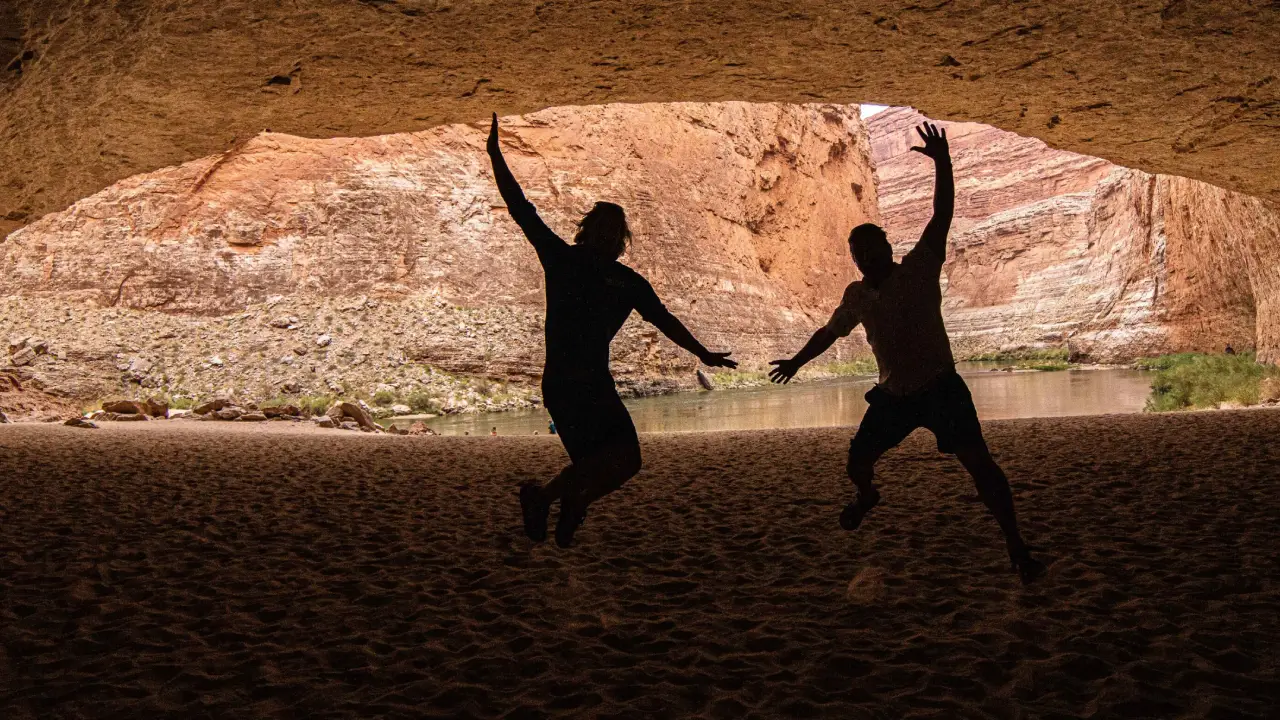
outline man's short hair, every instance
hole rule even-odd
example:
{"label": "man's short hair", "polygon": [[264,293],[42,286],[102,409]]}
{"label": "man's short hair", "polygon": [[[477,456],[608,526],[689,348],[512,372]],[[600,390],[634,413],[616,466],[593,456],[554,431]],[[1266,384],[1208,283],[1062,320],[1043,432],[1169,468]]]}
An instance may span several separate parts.
{"label": "man's short hair", "polygon": [[864,223],[854,227],[849,236],[849,241],[854,251],[858,252],[882,244],[888,244],[886,232],[879,226],[873,223]]}

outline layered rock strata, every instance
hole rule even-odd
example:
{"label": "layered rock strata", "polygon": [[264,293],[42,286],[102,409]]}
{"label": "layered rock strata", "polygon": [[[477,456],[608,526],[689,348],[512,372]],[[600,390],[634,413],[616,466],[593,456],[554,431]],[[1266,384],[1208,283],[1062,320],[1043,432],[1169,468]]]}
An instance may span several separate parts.
{"label": "layered rock strata", "polygon": [[[41,336],[51,349],[27,370],[78,397],[108,390],[120,379],[170,391],[210,392],[228,386],[252,394],[287,387],[303,393],[382,383],[423,384],[423,370],[531,383],[541,371],[542,275],[534,253],[501,205],[483,148],[487,127],[453,125],[413,134],[316,140],[265,132],[220,155],[133,177],[13,233],[0,246],[0,296],[7,296],[0,333]],[[577,219],[599,199],[626,207],[636,239],[624,260],[648,277],[672,310],[709,346],[733,350],[747,366],[759,366],[801,344],[853,273],[843,238],[852,225],[879,219],[868,140],[857,106],[722,103],[560,108],[503,120],[503,145],[513,170],[550,225],[570,239]],[[641,390],[653,381],[691,382],[695,361],[634,317],[613,345],[619,379]],[[866,351],[856,338],[841,345],[834,358]]]}
{"label": "layered rock strata", "polygon": [[[1165,352],[1257,348],[1260,358],[1280,361],[1280,263],[1280,211],[1264,201],[1193,180],[1123,168],[1096,158],[1050,149],[1041,142],[979,124],[939,122],[949,132],[957,183],[957,202],[950,254],[944,272],[944,314],[958,356],[1050,346],[1068,346],[1077,358],[1118,363]],[[919,142],[912,128],[926,118],[909,108],[891,108],[868,119],[879,186],[879,200],[886,229],[899,254],[912,245],[930,217],[934,181],[932,163],[908,149]]]}

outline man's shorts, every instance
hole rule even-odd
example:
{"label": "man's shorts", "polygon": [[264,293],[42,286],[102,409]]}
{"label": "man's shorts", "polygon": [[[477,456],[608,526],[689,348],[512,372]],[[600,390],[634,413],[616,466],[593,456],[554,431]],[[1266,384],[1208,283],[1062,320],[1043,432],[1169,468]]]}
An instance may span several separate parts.
{"label": "man's shorts", "polygon": [[961,447],[985,443],[969,388],[957,373],[945,373],[912,395],[896,396],[887,392],[877,385],[865,394],[869,406],[850,445],[849,454],[850,464],[856,459],[875,459],[900,443],[916,428],[925,427],[935,434],[939,452],[951,454]]}

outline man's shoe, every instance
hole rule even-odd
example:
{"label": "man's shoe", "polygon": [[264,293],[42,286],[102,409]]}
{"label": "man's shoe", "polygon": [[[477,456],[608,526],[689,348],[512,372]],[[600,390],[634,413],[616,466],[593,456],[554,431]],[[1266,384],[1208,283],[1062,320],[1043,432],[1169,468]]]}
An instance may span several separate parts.
{"label": "man's shoe", "polygon": [[867,513],[879,503],[880,497],[879,491],[873,488],[865,492],[860,492],[856,500],[846,505],[840,516],[840,526],[847,531],[857,530]]}
{"label": "man's shoe", "polygon": [[534,483],[528,483],[521,486],[519,494],[522,512],[525,533],[533,542],[541,542],[546,540],[549,510],[549,505],[543,503],[541,497],[541,487]]}
{"label": "man's shoe", "polygon": [[566,548],[571,545],[574,534],[579,526],[584,522],[586,515],[586,505],[585,498],[581,495],[566,495],[561,497],[559,514],[555,534],[555,540],[559,547]]}

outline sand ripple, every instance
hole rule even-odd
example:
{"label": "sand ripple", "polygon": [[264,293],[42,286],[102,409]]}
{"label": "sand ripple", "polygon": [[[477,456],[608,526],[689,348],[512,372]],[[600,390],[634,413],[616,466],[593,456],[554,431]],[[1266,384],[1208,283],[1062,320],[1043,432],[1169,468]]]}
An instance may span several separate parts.
{"label": "sand ripple", "polygon": [[884,500],[856,535],[838,530],[837,516],[849,493],[841,474],[848,429],[643,436],[647,469],[624,490],[593,509],[574,550],[532,545],[521,537],[514,491],[520,480],[552,474],[565,458],[554,438],[404,438],[176,423],[85,430],[45,426],[0,426],[0,717],[419,717],[1262,718],[1279,705],[1280,412],[1249,412],[991,422],[990,443],[1014,481],[1027,531],[1053,565],[1042,583],[1024,591],[1009,571],[1000,539],[958,464],[934,452],[931,438],[920,432],[882,462]]}

